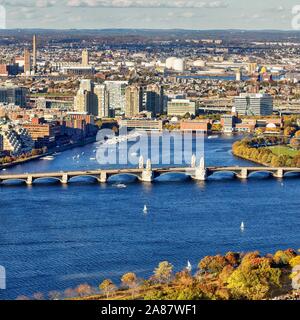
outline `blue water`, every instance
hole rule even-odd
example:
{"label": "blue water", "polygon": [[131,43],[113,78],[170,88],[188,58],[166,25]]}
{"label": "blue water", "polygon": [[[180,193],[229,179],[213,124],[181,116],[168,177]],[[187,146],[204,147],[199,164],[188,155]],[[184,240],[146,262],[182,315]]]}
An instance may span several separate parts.
{"label": "blue water", "polygon": [[[46,295],[51,290],[64,290],[82,283],[88,283],[96,287],[106,277],[117,281],[124,272],[132,271],[143,277],[149,276],[160,261],[169,260],[179,271],[190,260],[195,268],[202,256],[230,251],[259,250],[264,253],[292,247],[299,248],[300,231],[299,203],[300,179],[291,177],[281,181],[257,175],[245,182],[218,175],[205,183],[179,180],[170,182],[157,182],[151,185],[139,183],[127,184],[127,189],[117,189],[113,183],[105,185],[85,183],[73,183],[67,186],[55,184],[29,186],[0,186],[0,264],[6,268],[7,276],[7,290],[0,290],[0,299],[14,299],[21,294],[30,296],[36,292],[42,292]],[[70,169],[99,168],[98,164],[91,160],[95,146],[91,145],[67,151],[57,156],[54,161],[42,160],[25,164],[11,169],[7,172],[53,171]],[[232,156],[230,150],[234,138],[206,139],[206,156],[208,165],[241,165],[247,163]],[[78,163],[71,158],[80,152],[85,152]],[[246,227],[244,234],[240,230],[240,225],[243,220]],[[146,203],[149,210],[147,216],[143,212],[143,208]]]}

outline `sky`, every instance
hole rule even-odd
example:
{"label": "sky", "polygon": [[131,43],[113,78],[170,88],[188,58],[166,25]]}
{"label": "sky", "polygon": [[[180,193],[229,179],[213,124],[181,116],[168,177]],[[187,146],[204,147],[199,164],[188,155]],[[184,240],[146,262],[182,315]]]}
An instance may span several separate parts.
{"label": "sky", "polygon": [[268,29],[291,30],[293,17],[292,8],[296,5],[300,5],[300,0],[197,0],[0,0],[0,25],[10,29],[17,28],[78,29],[130,28],[161,29],[192,29],[196,30],[213,29]]}

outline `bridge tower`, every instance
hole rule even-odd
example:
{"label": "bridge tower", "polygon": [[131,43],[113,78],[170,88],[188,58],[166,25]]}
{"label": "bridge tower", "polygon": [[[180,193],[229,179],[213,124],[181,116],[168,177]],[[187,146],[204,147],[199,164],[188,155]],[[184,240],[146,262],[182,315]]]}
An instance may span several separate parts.
{"label": "bridge tower", "polygon": [[205,162],[204,157],[201,157],[200,163],[198,167],[195,168],[195,176],[194,174],[193,179],[201,181],[206,181],[208,176],[208,171],[205,166]]}
{"label": "bridge tower", "polygon": [[154,174],[152,170],[152,164],[150,159],[148,159],[147,162],[146,167],[143,171],[142,174],[141,181],[146,182],[153,182],[154,178]]}

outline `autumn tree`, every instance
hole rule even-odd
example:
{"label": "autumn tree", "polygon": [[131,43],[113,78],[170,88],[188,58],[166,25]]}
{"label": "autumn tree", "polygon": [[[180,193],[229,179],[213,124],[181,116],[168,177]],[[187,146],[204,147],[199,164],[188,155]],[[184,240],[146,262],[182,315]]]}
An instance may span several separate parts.
{"label": "autumn tree", "polygon": [[102,292],[103,291],[107,298],[109,298],[110,294],[114,292],[117,288],[113,282],[109,279],[104,280],[99,286],[99,288]]}
{"label": "autumn tree", "polygon": [[272,268],[271,266],[270,259],[267,258],[253,257],[253,259],[248,255],[244,261],[244,258],[241,264],[232,274],[228,279],[228,283],[227,287],[231,292],[235,298],[239,299],[260,300],[271,296],[273,290],[280,287],[280,282],[281,270],[277,268]]}
{"label": "autumn tree", "polygon": [[166,283],[170,282],[171,279],[173,274],[173,269],[174,269],[173,265],[166,261],[159,263],[159,265],[154,271],[155,278],[161,283]]}

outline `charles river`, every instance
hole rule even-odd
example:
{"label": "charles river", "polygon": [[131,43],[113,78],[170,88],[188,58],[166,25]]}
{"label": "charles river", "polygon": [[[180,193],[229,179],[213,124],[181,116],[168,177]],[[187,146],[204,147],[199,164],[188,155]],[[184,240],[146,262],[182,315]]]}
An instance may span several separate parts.
{"label": "charles river", "polygon": [[[264,253],[273,252],[279,249],[293,248],[298,249],[300,245],[300,218],[299,211],[300,177],[290,177],[283,180],[268,178],[261,173],[255,174],[246,181],[241,181],[226,174],[217,174],[204,183],[188,181],[179,176],[168,176],[153,184],[135,183],[119,178],[126,188],[118,188],[115,181],[108,184],[93,184],[86,181],[77,181],[66,186],[42,183],[32,186],[9,185],[0,187],[0,264],[6,268],[7,278],[7,290],[0,290],[0,299],[14,299],[20,295],[31,296],[37,292],[47,293],[54,290],[63,291],[85,282],[96,287],[107,277],[117,282],[122,274],[132,271],[141,277],[149,277],[160,261],[168,260],[179,270],[185,267],[188,260],[192,262],[195,272],[199,260],[206,255],[222,254],[228,251],[241,251],[258,250]],[[66,151],[56,156],[53,161],[40,160],[15,167],[1,173],[14,173],[98,169],[99,165],[94,159],[94,144]],[[236,137],[220,137],[215,139],[206,139],[205,147],[206,165],[212,166],[252,165],[236,158],[231,153],[231,146]],[[242,221],[245,225],[244,233],[239,229]],[[148,208],[148,214],[142,212],[145,204]],[[80,153],[80,159],[73,158]]]}

